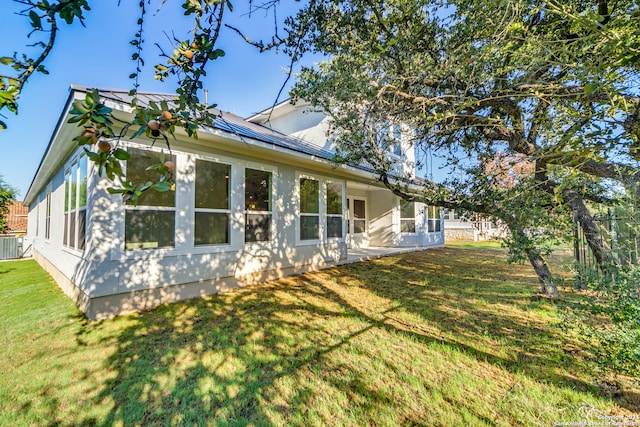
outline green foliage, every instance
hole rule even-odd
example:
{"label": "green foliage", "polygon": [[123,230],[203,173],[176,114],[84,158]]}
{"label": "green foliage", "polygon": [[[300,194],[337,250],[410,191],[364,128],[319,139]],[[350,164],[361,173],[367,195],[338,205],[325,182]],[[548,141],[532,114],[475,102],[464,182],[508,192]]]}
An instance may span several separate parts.
{"label": "green foliage", "polygon": [[638,285],[640,281],[640,266],[618,268],[611,274],[599,274],[593,271],[587,272],[583,270],[576,272],[576,280],[580,281],[585,291],[581,299],[573,304],[567,305],[565,312],[565,325],[579,329],[582,341],[589,346],[594,361],[602,370],[618,372],[630,375],[636,375],[640,366],[640,298]]}
{"label": "green foliage", "polygon": [[6,220],[8,213],[8,207],[16,198],[16,190],[5,182],[0,174],[0,234],[6,233],[8,230],[8,226]]}
{"label": "green foliage", "polygon": [[[640,19],[635,2],[579,1],[406,1],[322,0],[311,3],[289,22],[292,32],[305,34],[302,49],[322,52],[331,58],[317,66],[304,68],[292,93],[294,99],[304,99],[332,115],[340,161],[369,166],[398,193],[417,193],[405,184],[409,176],[394,177],[394,165],[387,148],[378,143],[379,124],[391,119],[405,124],[417,132],[408,143],[420,150],[445,159],[453,178],[440,185],[417,183],[423,187],[418,197],[431,204],[489,214],[508,224],[513,233],[508,241],[514,260],[530,258],[532,248],[543,255],[568,235],[571,211],[585,199],[602,201],[610,197],[612,180],[630,187],[640,184],[637,134],[640,128],[640,99],[637,87],[640,65],[635,59],[640,45]],[[502,157],[510,161],[500,169],[488,167]],[[530,165],[529,169],[518,169],[518,162]],[[504,176],[520,177],[509,182]]]}
{"label": "green foliage", "polygon": [[[57,1],[41,0],[19,0],[24,7],[20,14],[28,18],[32,29],[29,35],[37,34],[42,36],[44,40],[38,40],[32,45],[40,49],[38,56],[33,58],[25,54],[19,56],[17,52],[11,57],[7,56],[0,58],[1,64],[12,68],[14,75],[10,75],[0,72],[0,113],[5,109],[16,114],[18,107],[18,100],[21,90],[32,75],[36,73],[49,74],[43,64],[53,48],[59,28],[59,19],[70,25],[77,21],[84,26],[84,12],[91,10],[87,0],[61,0]],[[6,129],[6,123],[0,120],[0,130]]]}
{"label": "green foliage", "polygon": [[[201,106],[196,92],[202,88],[201,78],[206,75],[205,68],[208,62],[224,56],[225,52],[216,46],[225,13],[233,10],[229,0],[211,1],[184,0],[185,15],[193,17],[195,29],[192,41],[174,39],[175,48],[171,56],[162,52],[161,57],[167,58],[167,65],[156,65],[156,78],[163,80],[170,75],[178,76],[178,86],[176,99],[172,104],[151,102],[147,105],[138,105],[137,91],[139,87],[138,77],[144,65],[143,52],[143,25],[146,15],[147,2],[140,0],[140,17],[136,20],[139,27],[130,44],[136,49],[131,58],[135,64],[135,71],[128,76],[135,81],[131,91],[134,119],[128,123],[115,118],[112,109],[105,104],[97,90],[90,91],[83,101],[74,102],[69,122],[85,128],[74,140],[84,147],[89,159],[98,165],[99,175],[104,175],[116,185],[111,189],[122,194],[128,201],[137,199],[138,193],[153,189],[160,191],[169,191],[172,176],[158,167],[159,179],[151,184],[139,183],[117,184],[123,176],[123,162],[129,158],[127,152],[119,147],[120,140],[126,136],[132,139],[143,135],[155,142],[161,139],[171,153],[169,138],[174,138],[176,129],[184,130],[190,137],[197,138],[197,131],[200,126],[211,126],[216,116],[210,109],[216,106]],[[22,60],[18,60],[18,56],[0,58],[0,63],[11,67],[18,74],[14,77],[4,76],[0,79],[0,111],[4,108],[17,113],[19,92],[35,70],[46,74],[43,63],[53,48],[59,19],[69,24],[78,21],[83,24],[84,12],[90,10],[87,0],[69,0],[54,2],[29,0],[22,2],[26,8],[21,14],[28,18],[34,32],[49,36],[48,42],[36,43],[43,48],[39,57],[33,60],[24,55]],[[0,121],[0,129],[6,128],[6,123]],[[95,143],[96,149],[89,149]],[[164,5],[162,0],[157,7]]]}
{"label": "green foliage", "polygon": [[615,257],[613,263],[597,266],[577,265],[574,273],[575,281],[581,291],[581,298],[572,304],[566,305],[564,326],[577,328],[580,332],[581,339],[589,346],[596,364],[604,371],[611,371],[634,375],[640,370],[640,264],[638,240],[640,236],[640,218],[637,207],[637,197],[632,193],[628,193],[625,197],[621,197],[617,206],[610,210],[604,218],[608,220],[612,235],[602,226],[603,239],[612,241]]}

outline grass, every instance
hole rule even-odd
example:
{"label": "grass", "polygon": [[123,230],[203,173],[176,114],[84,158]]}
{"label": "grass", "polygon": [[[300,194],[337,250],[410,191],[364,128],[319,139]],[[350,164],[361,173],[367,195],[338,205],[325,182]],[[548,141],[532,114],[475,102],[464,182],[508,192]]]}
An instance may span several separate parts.
{"label": "grass", "polygon": [[0,425],[310,425],[541,426],[595,419],[602,414],[624,418],[640,408],[638,389],[612,390],[599,388],[584,348],[553,325],[560,320],[554,303],[534,296],[538,286],[528,266],[507,265],[502,251],[446,248],[383,258],[261,284],[220,295],[160,307],[151,311],[99,322],[87,322],[34,261],[0,262],[0,330],[4,331],[0,364]]}

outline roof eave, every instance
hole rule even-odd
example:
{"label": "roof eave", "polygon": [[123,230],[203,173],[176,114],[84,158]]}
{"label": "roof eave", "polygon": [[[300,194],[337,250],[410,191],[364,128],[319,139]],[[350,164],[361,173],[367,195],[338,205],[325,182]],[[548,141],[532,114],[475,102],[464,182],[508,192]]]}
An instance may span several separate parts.
{"label": "roof eave", "polygon": [[[54,152],[53,148],[61,143],[56,142],[66,124],[66,119],[73,103],[76,99],[76,94],[78,93],[78,89],[71,85],[67,99],[53,131],[46,149],[41,159],[35,174],[24,198],[23,204],[29,206],[40,192],[41,188],[45,185],[51,177],[51,173],[46,173],[43,167],[49,160]],[[72,145],[71,142],[66,145]]]}

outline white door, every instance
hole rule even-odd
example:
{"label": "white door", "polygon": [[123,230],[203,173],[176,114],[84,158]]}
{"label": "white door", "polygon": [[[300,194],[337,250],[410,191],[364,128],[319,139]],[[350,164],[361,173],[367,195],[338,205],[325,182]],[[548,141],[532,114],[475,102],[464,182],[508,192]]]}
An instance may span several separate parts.
{"label": "white door", "polygon": [[349,248],[367,247],[369,243],[368,230],[368,221],[367,202],[366,198],[357,198],[349,197],[347,200],[348,213],[348,224],[347,243]]}

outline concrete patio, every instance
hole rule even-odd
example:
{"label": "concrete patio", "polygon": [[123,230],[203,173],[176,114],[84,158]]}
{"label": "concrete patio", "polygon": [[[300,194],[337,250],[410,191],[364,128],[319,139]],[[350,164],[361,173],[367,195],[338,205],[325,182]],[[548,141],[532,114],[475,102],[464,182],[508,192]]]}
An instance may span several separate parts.
{"label": "concrete patio", "polygon": [[408,247],[400,248],[378,247],[370,247],[349,249],[347,258],[339,261],[334,265],[340,265],[380,258],[382,257],[425,250],[433,247]]}

